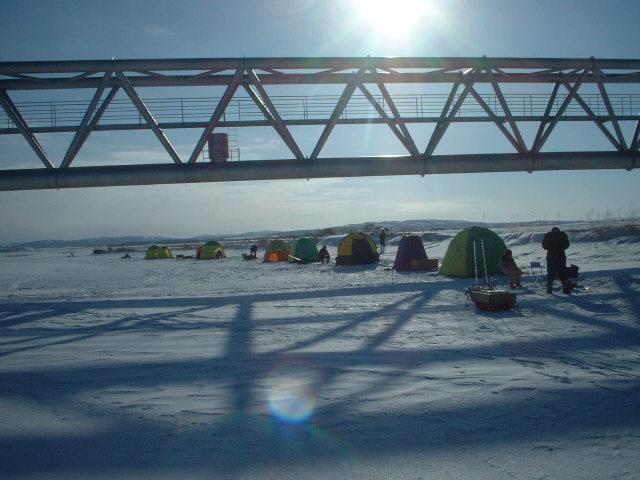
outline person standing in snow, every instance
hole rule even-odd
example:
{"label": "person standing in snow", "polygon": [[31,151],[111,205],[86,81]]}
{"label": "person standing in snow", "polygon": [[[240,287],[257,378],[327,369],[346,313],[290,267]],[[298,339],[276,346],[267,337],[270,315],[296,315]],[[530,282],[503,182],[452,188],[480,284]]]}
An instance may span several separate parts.
{"label": "person standing in snow", "polygon": [[385,245],[386,233],[384,229],[383,228],[379,236],[380,250],[382,253],[385,249]]}
{"label": "person standing in snow", "polygon": [[546,261],[547,259],[547,293],[552,293],[553,284],[555,279],[559,278],[562,284],[564,293],[569,294],[571,290],[567,282],[566,261],[565,251],[570,245],[568,237],[565,232],[561,231],[558,227],[553,227],[551,231],[545,234],[542,242],[542,246],[547,252]]}
{"label": "person standing in snow", "polygon": [[517,265],[512,255],[512,251],[508,249],[503,256],[500,262],[500,268],[503,274],[508,275],[510,280],[510,288],[518,288],[522,287],[521,282],[522,271]]}

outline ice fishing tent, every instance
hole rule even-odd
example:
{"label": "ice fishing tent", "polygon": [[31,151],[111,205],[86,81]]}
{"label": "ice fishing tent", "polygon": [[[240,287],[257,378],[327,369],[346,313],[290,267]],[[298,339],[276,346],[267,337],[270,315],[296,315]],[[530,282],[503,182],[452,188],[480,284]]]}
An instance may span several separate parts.
{"label": "ice fishing tent", "polygon": [[276,262],[287,261],[289,256],[290,248],[288,244],[283,241],[279,240],[272,240],[267,246],[264,257],[264,262]]}
{"label": "ice fishing tent", "polygon": [[418,236],[412,235],[414,236],[403,236],[399,243],[398,248],[393,267],[394,270],[399,271],[422,270],[428,270],[427,263],[425,262],[428,258],[423,245],[422,239]]}
{"label": "ice fishing tent", "polygon": [[225,253],[224,248],[219,242],[215,241],[208,241],[198,249],[198,253],[196,254],[196,258],[201,259],[217,259],[226,257]]}
{"label": "ice fishing tent", "polygon": [[165,246],[161,247],[155,245],[151,245],[147,250],[144,259],[156,259],[169,258],[173,258],[173,254],[169,248]]}
{"label": "ice fishing tent", "polygon": [[336,258],[336,265],[356,265],[376,263],[379,261],[379,256],[375,242],[367,235],[361,232],[348,234],[342,241],[339,246]]}
{"label": "ice fishing tent", "polygon": [[[476,269],[479,276],[484,274],[484,265],[486,264],[487,274],[500,272],[499,262],[507,249],[502,239],[494,232],[486,228],[474,226],[459,232],[451,241],[442,262],[439,274],[467,278],[476,276]],[[475,247],[475,263],[474,260],[474,245]]]}
{"label": "ice fishing tent", "polygon": [[311,239],[307,238],[301,238],[297,240],[294,246],[293,251],[289,256],[289,261],[304,262],[302,263],[313,262],[319,262],[319,253],[316,244]]}

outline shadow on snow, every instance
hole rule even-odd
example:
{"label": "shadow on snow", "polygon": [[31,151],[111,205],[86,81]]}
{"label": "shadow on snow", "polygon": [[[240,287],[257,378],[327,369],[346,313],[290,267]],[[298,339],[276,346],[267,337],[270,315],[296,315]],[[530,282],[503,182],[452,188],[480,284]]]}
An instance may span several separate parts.
{"label": "shadow on snow", "polygon": [[[105,422],[106,428],[80,435],[42,433],[33,438],[7,434],[0,436],[0,450],[4,459],[0,471],[16,474],[97,469],[103,472],[145,469],[194,467],[220,473],[230,473],[275,464],[292,465],[328,460],[345,467],[353,460],[403,452],[471,446],[489,443],[507,444],[602,428],[623,428],[640,426],[639,377],[631,371],[604,386],[540,390],[536,388],[516,390],[507,398],[496,394],[495,401],[446,406],[429,399],[429,381],[448,381],[448,377],[421,375],[420,381],[426,383],[424,402],[408,410],[359,412],[356,403],[374,392],[383,392],[400,377],[411,383],[414,369],[448,365],[471,359],[510,359],[524,364],[554,358],[570,364],[581,351],[613,347],[636,349],[640,343],[639,326],[616,322],[617,308],[596,292],[569,298],[562,305],[574,304],[578,308],[561,310],[543,295],[531,295],[524,311],[490,314],[459,304],[444,306],[434,300],[438,294],[453,289],[461,293],[468,280],[438,280],[314,291],[209,297],[15,303],[0,304],[0,355],[5,363],[14,354],[57,345],[69,345],[107,334],[149,331],[156,333],[181,331],[210,332],[227,336],[223,354],[209,358],[145,361],[142,353],[133,361],[109,365],[70,367],[47,365],[35,371],[17,369],[0,373],[1,396],[32,402],[73,405],[77,412]],[[273,365],[288,358],[303,358],[323,372],[328,386],[356,368],[375,371],[354,393],[323,402],[306,425],[284,425],[266,414],[251,414],[251,407],[257,403],[256,390]],[[141,388],[210,382],[231,389],[231,405],[223,415],[200,413],[193,422],[177,425],[171,415],[164,420],[127,415],[111,406],[84,403],[75,399],[84,392],[104,390],[126,384]],[[496,328],[497,341],[491,344],[442,346],[434,339],[415,348],[392,348],[388,343],[413,321],[434,322],[443,310],[464,322],[484,319]],[[383,303],[329,317],[318,311],[301,318],[255,318],[255,308],[262,303],[283,303],[370,296],[398,294]],[[533,311],[590,329],[587,333],[530,339],[516,338],[506,321],[526,321]],[[294,328],[319,325],[286,346],[279,345],[260,353],[254,351],[254,331],[262,327]],[[636,318],[640,318],[640,304],[637,293],[637,268],[623,271],[597,272],[599,277],[613,276],[621,295]],[[332,351],[318,347],[360,328],[371,328],[358,348]],[[68,314],[81,315],[111,310],[115,319],[101,323],[66,326],[60,319]],[[211,309],[233,307],[233,318],[209,318]],[[165,310],[141,313],[144,309]]]}

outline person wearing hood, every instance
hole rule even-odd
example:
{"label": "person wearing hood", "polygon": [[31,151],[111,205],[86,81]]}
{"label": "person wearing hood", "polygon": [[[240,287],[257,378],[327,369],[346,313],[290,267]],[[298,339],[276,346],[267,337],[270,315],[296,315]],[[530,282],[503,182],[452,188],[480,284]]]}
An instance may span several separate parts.
{"label": "person wearing hood", "polygon": [[509,276],[511,288],[518,288],[522,287],[521,281],[522,273],[521,269],[517,265],[512,255],[512,251],[508,249],[503,256],[500,262],[500,266],[502,273]]}
{"label": "person wearing hood", "polygon": [[320,261],[324,264],[325,262],[328,263],[330,262],[330,256],[327,249],[326,245],[323,245],[323,246],[319,252],[319,257]]}
{"label": "person wearing hood", "polygon": [[557,227],[553,227],[551,231],[545,234],[542,242],[542,246],[547,252],[546,261],[547,259],[547,293],[552,293],[553,284],[556,278],[559,278],[562,284],[564,293],[568,294],[572,292],[567,282],[566,259],[565,250],[569,247],[570,243],[567,234]]}

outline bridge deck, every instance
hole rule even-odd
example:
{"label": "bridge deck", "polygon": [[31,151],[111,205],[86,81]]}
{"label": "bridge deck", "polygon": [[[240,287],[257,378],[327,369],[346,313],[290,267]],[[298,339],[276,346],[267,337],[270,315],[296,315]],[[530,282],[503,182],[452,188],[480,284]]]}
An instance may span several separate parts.
{"label": "bridge deck", "polygon": [[[59,100],[20,102],[15,105],[34,133],[72,132],[77,130],[90,104],[91,99],[72,101]],[[212,112],[221,101],[221,97],[143,98],[144,103],[162,128],[170,129],[183,128],[203,128],[208,124]],[[340,97],[336,95],[306,95],[302,96],[271,96],[272,102],[286,125],[325,125]],[[446,103],[448,94],[401,94],[392,96],[393,102],[405,123],[433,123],[437,122]],[[548,111],[549,94],[524,94],[503,94],[515,121],[538,121],[555,117],[568,95],[558,95]],[[141,114],[129,99],[115,99],[91,130],[96,131],[137,129],[141,126],[149,128]],[[230,102],[219,122],[218,127],[270,126],[269,120],[250,97],[240,97]],[[384,121],[365,95],[353,95],[338,119],[338,124],[359,124]],[[640,110],[640,94],[609,94],[609,100],[615,116],[620,120],[636,120]],[[460,107],[452,122],[493,122],[481,105],[472,98]],[[599,94],[582,94],[582,98],[595,114],[605,122],[609,119],[606,100]],[[578,121],[591,119],[577,102],[571,102],[558,121]],[[497,94],[483,94],[482,99],[500,120],[507,120],[507,115]],[[21,134],[20,130],[5,110],[0,112],[0,134]],[[382,96],[373,96],[388,116],[394,115],[390,107]]]}

